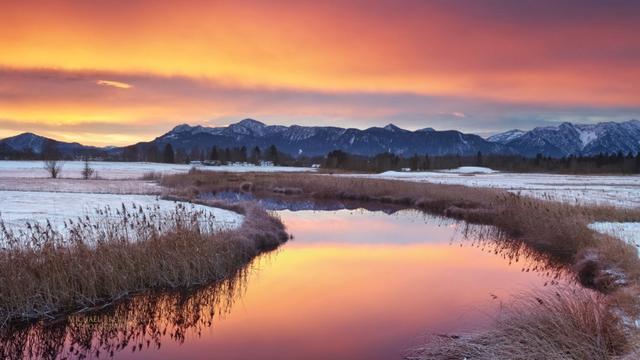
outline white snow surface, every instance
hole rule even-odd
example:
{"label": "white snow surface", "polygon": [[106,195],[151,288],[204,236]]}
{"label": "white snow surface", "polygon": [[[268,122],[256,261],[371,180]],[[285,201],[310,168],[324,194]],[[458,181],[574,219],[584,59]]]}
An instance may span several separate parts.
{"label": "white snow surface", "polygon": [[[97,177],[101,179],[138,179],[147,173],[174,174],[187,172],[194,167],[203,171],[236,172],[311,172],[316,170],[311,168],[278,166],[257,166],[249,164],[239,164],[219,166],[212,166],[181,164],[170,164],[135,162],[110,162],[96,161],[89,164],[97,173]],[[17,161],[1,160],[0,165],[0,178],[47,178],[49,174],[44,170],[42,161]],[[60,177],[65,178],[81,178],[81,172],[84,166],[83,161],[61,161],[62,169]]]}
{"label": "white snow surface", "polygon": [[441,172],[451,173],[466,174],[478,174],[482,173],[486,174],[491,173],[497,173],[498,171],[485,167],[469,166],[464,166],[454,169],[442,170]]}
{"label": "white snow surface", "polygon": [[616,237],[629,243],[637,247],[640,247],[640,223],[625,222],[597,222],[589,225],[591,229],[598,232]]}
{"label": "white snow surface", "polygon": [[[175,211],[177,203],[172,201],[162,200],[156,196],[144,195],[100,194],[51,192],[9,191],[0,191],[0,217],[8,228],[14,230],[24,227],[27,222],[32,223],[37,222],[44,224],[48,220],[54,228],[62,229],[66,220],[87,216],[93,217],[97,215],[95,210],[104,210],[107,206],[113,210],[122,208],[123,204],[129,209],[133,208],[132,204],[145,209],[152,209],[157,206],[160,212],[168,212]],[[216,222],[212,227],[216,229],[232,229],[241,225],[245,217],[232,211],[218,208],[192,204],[187,204],[188,209],[203,210],[214,216]]]}
{"label": "white snow surface", "polygon": [[56,192],[79,193],[96,193],[119,194],[130,194],[153,195],[161,194],[163,189],[161,186],[154,181],[134,180],[105,180],[101,179],[95,180],[88,180],[64,178],[62,179],[38,178],[0,178],[0,191],[39,191]]}
{"label": "white snow surface", "polygon": [[582,145],[583,150],[587,145],[598,138],[597,134],[595,130],[596,129],[583,129],[585,130],[580,129],[579,132],[579,137],[582,144]]}
{"label": "white snow surface", "polygon": [[414,172],[397,172],[391,171],[379,174],[351,174],[342,176],[348,176],[421,182],[461,185],[472,187],[480,187],[504,189],[511,192],[543,199],[581,204],[609,205],[632,208],[640,207],[640,176],[561,175],[533,173],[505,173],[501,172],[485,173],[464,173],[448,171]]}

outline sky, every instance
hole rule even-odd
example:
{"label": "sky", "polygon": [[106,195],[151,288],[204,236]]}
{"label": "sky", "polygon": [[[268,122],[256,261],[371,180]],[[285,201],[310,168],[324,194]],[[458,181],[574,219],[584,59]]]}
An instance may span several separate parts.
{"label": "sky", "polygon": [[0,1],[0,138],[28,131],[62,140],[95,145],[123,145],[152,139],[179,124],[222,126],[250,117],[271,124],[329,125],[362,128],[392,123],[408,129],[431,127],[439,130],[453,129],[485,135],[514,128],[526,129],[569,121],[583,123],[640,119],[640,1],[530,1],[323,0],[237,0],[233,1],[175,0],[65,0],[31,1]]}

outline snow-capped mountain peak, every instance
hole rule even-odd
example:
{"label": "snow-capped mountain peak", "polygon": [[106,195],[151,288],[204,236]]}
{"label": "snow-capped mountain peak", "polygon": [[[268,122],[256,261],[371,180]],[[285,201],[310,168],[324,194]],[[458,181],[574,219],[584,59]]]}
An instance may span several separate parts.
{"label": "snow-capped mountain peak", "polygon": [[263,135],[265,128],[267,128],[266,124],[256,120],[250,119],[245,119],[233,124],[232,124],[227,127],[227,130],[232,132],[236,134],[245,135]]}
{"label": "snow-capped mountain peak", "polygon": [[526,133],[524,131],[517,129],[513,129],[515,130],[511,130],[493,135],[488,137],[487,140],[493,142],[504,144],[521,136]]}
{"label": "snow-capped mountain peak", "polygon": [[21,151],[30,150],[36,153],[41,153],[44,144],[48,139],[29,132],[27,132],[20,134],[3,140],[3,142],[15,150]]}
{"label": "snow-capped mountain peak", "polygon": [[491,136],[487,140],[509,146],[525,156],[534,156],[539,153],[546,156],[559,157],[574,155],[594,156],[599,154],[628,153],[636,154],[640,152],[640,120],[632,120],[620,123],[612,122],[605,122],[593,124],[576,124],[565,122],[556,126],[538,127],[526,132],[518,130],[513,130]]}
{"label": "snow-capped mountain peak", "polygon": [[191,125],[184,123],[186,124],[181,124],[174,127],[170,132],[170,133],[174,133],[191,132],[193,128]]}
{"label": "snow-capped mountain peak", "polygon": [[395,125],[391,123],[383,127],[383,129],[394,132],[400,131],[404,131],[406,130],[402,129]]}
{"label": "snow-capped mountain peak", "polygon": [[267,125],[259,121],[252,119],[248,118],[242,120],[237,123],[231,125],[241,126],[248,129],[260,129],[266,127]]}

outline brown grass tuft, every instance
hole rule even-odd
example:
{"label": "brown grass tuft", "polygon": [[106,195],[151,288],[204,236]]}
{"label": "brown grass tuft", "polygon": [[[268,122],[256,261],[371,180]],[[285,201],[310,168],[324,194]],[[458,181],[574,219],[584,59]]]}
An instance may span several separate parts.
{"label": "brown grass tuft", "polygon": [[411,351],[405,358],[414,360],[429,359],[476,359],[480,360],[507,359],[535,360],[542,359],[556,360],[577,359],[612,359],[631,351],[634,346],[624,332],[625,326],[616,314],[607,297],[602,294],[586,289],[572,287],[544,293],[534,292],[521,295],[504,308],[492,327],[488,331],[458,335],[435,335],[429,338],[425,345]]}
{"label": "brown grass tuft", "polygon": [[238,229],[218,231],[210,226],[216,220],[207,212],[199,212],[182,205],[168,215],[139,208],[130,210],[123,205],[122,209],[98,211],[97,218],[84,217],[66,224],[66,231],[59,231],[48,225],[31,225],[26,229],[15,232],[8,230],[0,222],[0,243],[6,246],[0,250],[0,327],[15,322],[55,317],[69,312],[103,306],[146,290],[189,288],[228,278],[262,251],[272,249],[288,239],[283,223],[252,203],[233,206],[241,209],[246,219]]}

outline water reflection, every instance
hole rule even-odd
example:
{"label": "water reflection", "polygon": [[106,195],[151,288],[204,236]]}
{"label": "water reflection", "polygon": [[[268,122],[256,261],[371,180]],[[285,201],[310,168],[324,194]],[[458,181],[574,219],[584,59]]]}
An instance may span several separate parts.
{"label": "water reflection", "polygon": [[221,318],[230,312],[235,301],[239,299],[246,284],[248,270],[244,269],[233,278],[218,284],[185,292],[169,292],[141,295],[103,310],[97,310],[85,313],[77,313],[55,321],[42,321],[34,324],[4,329],[0,336],[0,355],[2,359],[59,359],[114,357],[118,351],[138,352],[152,348],[157,350],[161,348],[163,339],[182,344],[188,334],[200,335],[203,329],[211,327],[216,318]]}
{"label": "water reflection", "polygon": [[405,207],[399,205],[345,200],[317,199],[304,197],[279,195],[275,194],[268,197],[257,197],[250,193],[230,191],[223,191],[214,193],[202,193],[197,197],[202,200],[220,200],[234,203],[237,202],[251,201],[259,204],[264,208],[268,210],[281,211],[326,211],[355,210],[364,209],[371,212],[381,212],[391,214],[404,209]]}
{"label": "water reflection", "polygon": [[483,252],[491,253],[505,260],[507,266],[514,266],[519,264],[522,272],[537,274],[545,279],[543,286],[552,285],[558,285],[561,283],[576,283],[575,278],[567,269],[565,263],[553,258],[550,254],[537,251],[529,247],[521,241],[510,238],[494,227],[490,226],[481,226],[458,222],[456,229],[461,232],[452,241],[452,245],[467,246],[475,247]]}
{"label": "water reflection", "polygon": [[424,333],[458,331],[483,326],[491,320],[488,316],[513,294],[562,280],[560,268],[518,243],[504,239],[494,241],[499,234],[489,227],[470,227],[450,220],[435,218],[413,211],[402,211],[389,215],[378,212],[341,210],[337,211],[283,211],[279,213],[295,238],[280,249],[259,258],[233,280],[188,293],[159,294],[139,297],[102,312],[76,315],[56,323],[40,323],[32,326],[5,332],[0,347],[2,358],[76,358],[81,357],[139,359],[209,358],[213,357],[241,359],[267,358],[290,359],[396,359]]}

